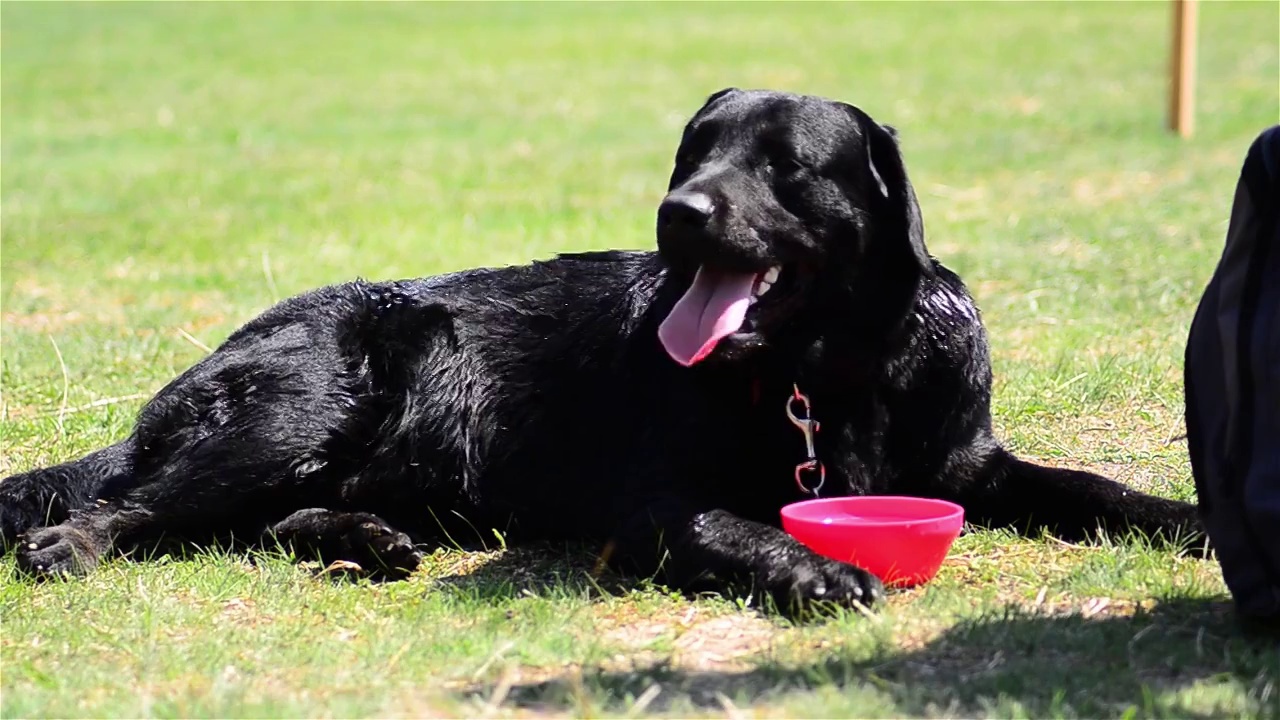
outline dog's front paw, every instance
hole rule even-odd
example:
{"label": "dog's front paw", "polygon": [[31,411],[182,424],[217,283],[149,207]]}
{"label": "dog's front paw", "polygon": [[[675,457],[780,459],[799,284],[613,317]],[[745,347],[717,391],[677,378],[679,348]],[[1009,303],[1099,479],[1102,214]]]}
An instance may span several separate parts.
{"label": "dog's front paw", "polygon": [[420,565],[423,555],[406,534],[395,530],[375,518],[360,524],[353,533],[351,541],[356,561],[371,573],[392,578],[402,578],[411,574]]}
{"label": "dog's front paw", "polygon": [[83,574],[97,564],[100,553],[90,537],[80,529],[65,524],[31,531],[19,538],[15,555],[17,566],[20,571],[39,578],[76,575]]}
{"label": "dog's front paw", "polygon": [[859,605],[864,608],[870,608],[883,602],[885,595],[884,585],[876,576],[856,566],[814,555],[799,562],[792,564],[772,579],[770,593],[781,610],[805,610],[821,603],[830,603],[844,607]]}
{"label": "dog's front paw", "polygon": [[298,511],[275,525],[268,531],[273,540],[301,554],[318,559],[344,574],[371,575],[393,579],[405,578],[417,568],[423,557],[409,536],[394,529],[377,516],[368,513],[336,511],[320,508],[313,508]]}

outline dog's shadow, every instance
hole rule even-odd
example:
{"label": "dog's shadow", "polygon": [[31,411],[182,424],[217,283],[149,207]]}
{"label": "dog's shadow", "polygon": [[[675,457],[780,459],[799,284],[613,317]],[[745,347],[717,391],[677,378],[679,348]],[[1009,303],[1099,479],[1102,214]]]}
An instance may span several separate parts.
{"label": "dog's shadow", "polygon": [[[893,705],[893,714],[975,716],[1016,714],[1037,717],[1068,715],[1117,716],[1136,706],[1138,714],[1212,718],[1223,714],[1280,717],[1280,646],[1274,636],[1242,632],[1227,602],[1194,598],[1168,598],[1149,610],[1114,616],[1036,615],[1012,607],[999,614],[960,622],[917,649],[889,647],[868,657],[866,652],[824,653],[822,660],[810,663],[766,663],[746,670],[695,670],[662,665],[644,669],[611,670],[591,669],[529,683],[479,685],[460,693],[469,701],[481,703],[500,695],[505,706],[537,710],[573,710],[587,693],[606,715],[634,713],[636,698],[647,697],[647,711],[725,713],[763,702],[787,707],[788,700],[804,702],[812,691],[824,688],[852,696],[868,692]],[[1197,682],[1229,687],[1221,707],[1212,698],[1216,689],[1176,692]],[[1236,708],[1238,696],[1243,691],[1248,706]]]}
{"label": "dog's shadow", "polygon": [[622,594],[650,585],[646,580],[619,575],[605,568],[598,555],[598,549],[575,543],[558,544],[543,543],[507,549],[500,553],[487,553],[481,548],[462,547],[456,556],[464,561],[462,565],[436,577],[431,583],[435,590],[463,595],[471,600],[489,602],[500,601],[528,594],[593,597]]}

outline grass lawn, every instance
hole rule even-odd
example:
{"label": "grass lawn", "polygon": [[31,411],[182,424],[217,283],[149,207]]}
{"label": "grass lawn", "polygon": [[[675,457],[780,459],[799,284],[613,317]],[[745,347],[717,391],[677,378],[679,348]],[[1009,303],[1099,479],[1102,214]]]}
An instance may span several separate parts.
{"label": "grass lawn", "polygon": [[[3,3],[2,176],[3,181],[1,475],[73,457],[124,436],[142,399],[275,300],[324,282],[419,275],[595,248],[652,246],[653,218],[683,121],[711,91],[733,84],[840,96],[900,129],[933,252],[971,284],[993,337],[996,423],[1019,454],[1089,468],[1170,497],[1193,496],[1182,428],[1181,353],[1193,309],[1221,250],[1235,179],[1249,141],[1278,116],[1277,3],[1202,4],[1198,134],[1181,142],[1163,131],[1170,10],[1167,3],[664,5],[33,4]],[[406,583],[334,582],[281,559],[211,552],[141,564],[115,560],[87,579],[34,586],[15,578],[11,557],[0,560],[0,716],[704,715],[727,716],[1280,716],[1280,651],[1236,632],[1217,565],[1132,543],[1084,547],[978,531],[961,538],[935,584],[894,595],[882,613],[795,625],[713,597],[690,602],[648,583],[589,576],[590,550],[555,547],[481,553],[440,550]]]}

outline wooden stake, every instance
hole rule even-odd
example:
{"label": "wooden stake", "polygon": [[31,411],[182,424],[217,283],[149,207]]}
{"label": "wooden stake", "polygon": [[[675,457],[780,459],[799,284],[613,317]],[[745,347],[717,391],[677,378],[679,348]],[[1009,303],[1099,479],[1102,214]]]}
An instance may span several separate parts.
{"label": "wooden stake", "polygon": [[1169,128],[1185,138],[1190,137],[1194,129],[1195,73],[1196,67],[1197,0],[1173,0],[1174,13],[1170,87]]}

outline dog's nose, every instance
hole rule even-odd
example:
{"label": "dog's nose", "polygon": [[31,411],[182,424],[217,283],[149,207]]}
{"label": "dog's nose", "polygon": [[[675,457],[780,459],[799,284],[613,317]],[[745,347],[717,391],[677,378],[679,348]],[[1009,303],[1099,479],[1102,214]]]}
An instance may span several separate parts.
{"label": "dog's nose", "polygon": [[658,208],[658,223],[660,227],[681,226],[692,229],[700,229],[708,223],[714,210],[714,205],[711,197],[704,193],[692,192],[676,192],[667,195]]}

